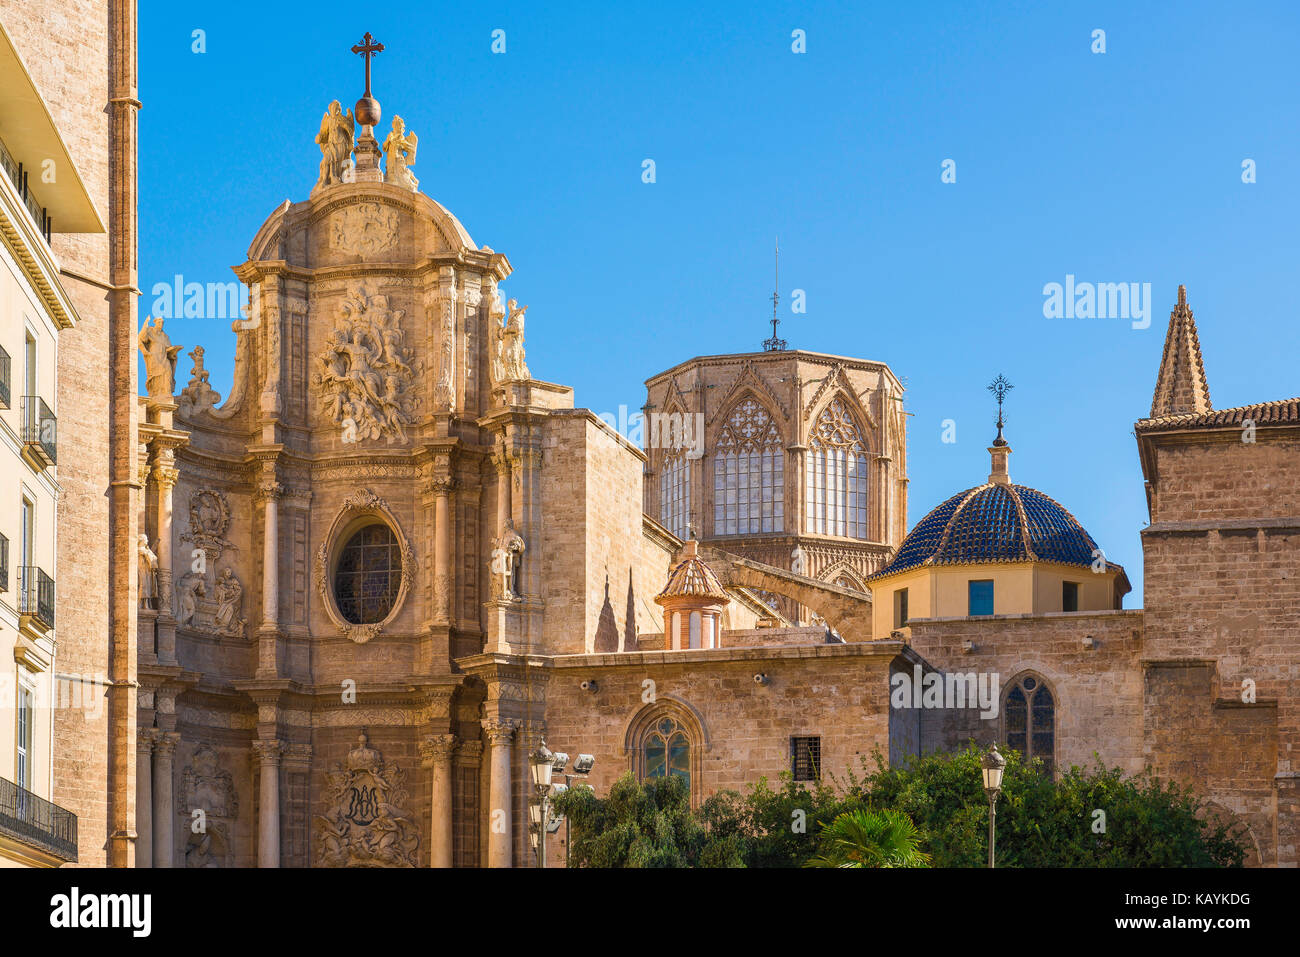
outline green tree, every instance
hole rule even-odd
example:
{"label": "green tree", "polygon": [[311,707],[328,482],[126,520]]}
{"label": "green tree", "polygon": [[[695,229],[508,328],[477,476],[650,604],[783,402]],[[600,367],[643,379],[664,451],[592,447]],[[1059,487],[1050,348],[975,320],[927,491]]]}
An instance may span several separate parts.
{"label": "green tree", "polygon": [[691,811],[688,787],[678,776],[651,779],[643,784],[636,783],[630,772],[623,775],[611,788],[607,797],[600,798],[588,787],[572,788],[556,797],[553,804],[556,812],[567,815],[570,825],[569,866],[610,868],[653,867],[690,867],[698,864],[706,842],[705,828]]}
{"label": "green tree", "polygon": [[905,814],[891,810],[872,811],[860,807],[839,815],[821,831],[819,839],[820,854],[808,860],[807,867],[865,868],[905,868],[930,866],[930,857],[920,849],[921,836],[914,824]]}

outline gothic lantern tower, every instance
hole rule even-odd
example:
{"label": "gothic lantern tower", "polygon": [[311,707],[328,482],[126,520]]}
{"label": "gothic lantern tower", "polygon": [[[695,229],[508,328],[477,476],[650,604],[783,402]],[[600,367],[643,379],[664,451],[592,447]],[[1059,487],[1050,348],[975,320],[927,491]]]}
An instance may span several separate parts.
{"label": "gothic lantern tower", "polygon": [[692,538],[685,543],[682,560],[671,570],[665,589],[653,599],[664,609],[665,650],[711,649],[719,646],[721,614],[731,599],[716,576],[698,554],[698,543]]}

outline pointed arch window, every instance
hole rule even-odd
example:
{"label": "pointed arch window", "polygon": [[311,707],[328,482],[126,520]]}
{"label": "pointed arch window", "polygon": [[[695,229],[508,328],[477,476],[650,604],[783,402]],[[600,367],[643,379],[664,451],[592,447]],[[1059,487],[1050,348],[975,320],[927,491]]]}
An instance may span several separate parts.
{"label": "pointed arch window", "polygon": [[820,414],[810,436],[806,458],[806,530],[811,533],[867,539],[869,534],[867,506],[869,477],[866,444],[844,401],[837,396]]}
{"label": "pointed arch window", "polygon": [[658,777],[677,776],[682,777],[689,790],[691,775],[690,739],[686,730],[675,717],[664,716],[646,731],[642,740],[642,780]]}
{"label": "pointed arch window", "polygon": [[714,465],[714,535],[758,534],[784,531],[784,446],[773,419],[765,408],[753,398],[747,398],[736,406],[726,421],[715,444]]}
{"label": "pointed arch window", "polygon": [[668,530],[682,540],[689,536],[690,504],[691,461],[687,454],[688,449],[669,449],[665,453],[662,461],[660,479],[660,520]]}
{"label": "pointed arch window", "polygon": [[1049,773],[1054,769],[1055,730],[1055,701],[1051,691],[1041,677],[1033,674],[1025,674],[1013,679],[1005,695],[1003,709],[1005,739],[1007,746],[1021,752],[1026,763],[1035,758],[1042,758]]}

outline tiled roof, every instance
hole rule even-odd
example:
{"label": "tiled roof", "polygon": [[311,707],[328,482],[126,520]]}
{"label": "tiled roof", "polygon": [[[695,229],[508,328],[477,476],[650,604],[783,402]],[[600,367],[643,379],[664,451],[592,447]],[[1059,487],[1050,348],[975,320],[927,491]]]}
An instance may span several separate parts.
{"label": "tiled roof", "polygon": [[926,515],[905,539],[894,558],[870,578],[874,579],[920,566],[995,562],[1048,561],[1090,567],[1094,560],[1095,541],[1065,508],[1043,493],[1027,486],[991,483],[967,490],[950,498]]}
{"label": "tiled roof", "polygon": [[1190,428],[1211,428],[1231,426],[1241,426],[1248,418],[1258,426],[1295,423],[1300,425],[1300,397],[1207,412],[1169,415],[1139,420],[1135,427],[1138,432],[1153,432],[1179,430]]}
{"label": "tiled roof", "polygon": [[677,597],[705,598],[724,603],[730,602],[730,596],[711,569],[698,557],[695,540],[687,542],[684,559],[671,570],[666,586],[655,598],[656,603],[663,604],[665,599]]}

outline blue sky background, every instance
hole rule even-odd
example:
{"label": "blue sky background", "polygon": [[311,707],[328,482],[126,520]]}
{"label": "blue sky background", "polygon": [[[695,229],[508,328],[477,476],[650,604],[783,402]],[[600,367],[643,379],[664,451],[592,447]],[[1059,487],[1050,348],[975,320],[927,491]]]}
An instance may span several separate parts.
{"label": "blue sky background", "polygon": [[[317,126],[331,98],[349,105],[362,93],[361,60],[347,50],[368,29],[388,47],[375,61],[375,96],[420,135],[420,188],[457,214],[476,242],[508,254],[516,272],[503,288],[529,305],[528,362],[535,377],[575,386],[577,403],[603,413],[643,404],[645,378],[692,355],[753,351],[769,333],[773,235],[780,234],[784,335],[793,347],[887,361],[908,387],[911,525],[951,493],[985,480],[995,409],[984,386],[1001,371],[1015,383],[1008,409],[1012,480],[1040,488],[1069,507],[1135,583],[1126,605],[1141,605],[1141,529],[1148,519],[1131,423],[1148,413],[1169,312],[1182,281],[1195,314],[1216,408],[1298,395],[1295,274],[1300,171],[1298,7],[1285,3],[723,4],[380,4],[359,15],[356,3],[141,2],[141,317],[153,306],[152,285],[181,272],[188,281],[228,282],[260,225],[284,199],[305,200],[318,172]],[[1080,281],[1152,283],[1152,326],[1135,331],[1125,319],[1044,319],[1042,287],[1072,274]],[[173,320],[173,342],[205,345],[214,388],[229,393],[234,343],[228,320]],[[794,288],[806,290],[807,314],[785,312]],[[1243,159],[1256,160],[1258,183],[1241,183]],[[507,53],[491,53],[491,31],[505,29]],[[793,29],[807,31],[807,53],[791,53]],[[1106,54],[1091,53],[1092,30],[1106,30]],[[957,420],[957,443],[942,443],[942,421]],[[657,183],[641,182],[643,159],[656,160]],[[941,183],[941,163],[956,160],[957,183]],[[193,29],[206,30],[206,53],[191,53]]]}

